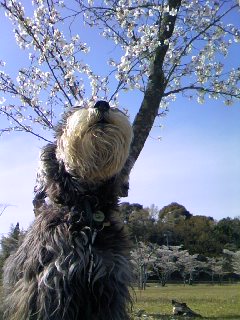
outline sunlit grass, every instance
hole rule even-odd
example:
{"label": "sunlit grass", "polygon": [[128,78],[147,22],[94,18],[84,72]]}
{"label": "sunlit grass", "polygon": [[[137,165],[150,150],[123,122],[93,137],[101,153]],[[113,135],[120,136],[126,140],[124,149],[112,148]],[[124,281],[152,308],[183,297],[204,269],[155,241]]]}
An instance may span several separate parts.
{"label": "sunlit grass", "polygon": [[[175,285],[168,285],[164,287],[152,285],[144,291],[135,290],[134,294],[133,319],[159,319],[166,320],[183,319],[183,317],[172,316],[172,309],[171,300],[174,299],[178,301],[186,302],[189,307],[194,311],[200,314],[207,319],[226,320],[224,319],[235,320],[240,320],[240,284],[236,284],[232,285],[195,285],[191,286]],[[140,310],[145,310],[145,316],[141,318],[136,316],[136,313]],[[0,313],[0,320],[2,320],[1,311]],[[0,295],[0,302],[1,300],[1,293]]]}
{"label": "sunlit grass", "polygon": [[136,301],[134,304],[134,312],[140,309],[144,309],[146,314],[172,315],[172,309],[171,300],[173,299],[179,301],[186,302],[191,309],[196,312],[207,318],[224,319],[240,319],[240,284],[236,284],[234,285],[195,285],[191,286],[175,285],[167,285],[166,287],[154,286],[149,287],[144,291],[135,290]]}

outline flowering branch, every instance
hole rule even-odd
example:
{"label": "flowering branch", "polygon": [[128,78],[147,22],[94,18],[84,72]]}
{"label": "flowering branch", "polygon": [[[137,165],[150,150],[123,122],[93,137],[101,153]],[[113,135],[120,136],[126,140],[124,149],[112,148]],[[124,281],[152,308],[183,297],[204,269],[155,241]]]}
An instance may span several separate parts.
{"label": "flowering branch", "polygon": [[[170,109],[170,105],[181,93],[191,98],[195,97],[199,103],[204,103],[206,98],[223,98],[226,105],[230,105],[240,98],[240,67],[238,62],[229,64],[227,59],[230,48],[240,41],[240,30],[238,22],[232,23],[231,14],[238,10],[238,6],[234,0],[189,1],[185,0],[118,0],[75,0],[71,1],[55,0],[33,0],[33,12],[31,17],[27,16],[23,7],[17,0],[0,0],[0,3],[6,14],[13,23],[16,40],[20,48],[29,52],[30,67],[20,69],[17,78],[13,79],[3,71],[0,71],[0,91],[4,92],[4,97],[0,98],[0,114],[15,123],[14,129],[33,133],[39,137],[43,137],[38,128],[52,129],[59,115],[64,109],[77,103],[82,105],[91,106],[98,98],[110,101],[112,105],[118,106],[118,96],[129,90],[137,90],[143,93],[142,102],[133,122],[134,138],[131,148],[129,162],[124,170],[130,171],[140,153],[157,117],[165,114]],[[81,41],[79,35],[73,32],[75,26],[83,21],[87,27],[96,28],[104,38],[113,44],[116,54],[108,59],[108,67],[103,77],[94,73],[89,65],[83,62],[83,58],[89,51],[87,44]],[[22,102],[18,108],[13,101],[14,97]],[[4,63],[0,61],[0,67],[5,68]]]}

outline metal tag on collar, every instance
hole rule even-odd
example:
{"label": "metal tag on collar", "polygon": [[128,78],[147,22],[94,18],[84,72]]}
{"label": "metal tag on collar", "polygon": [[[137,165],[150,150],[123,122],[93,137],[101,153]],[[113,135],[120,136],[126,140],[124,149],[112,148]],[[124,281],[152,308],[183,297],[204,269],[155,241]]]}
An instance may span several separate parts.
{"label": "metal tag on collar", "polygon": [[111,225],[110,221],[106,221],[103,223],[103,227],[109,227]]}
{"label": "metal tag on collar", "polygon": [[97,223],[101,223],[103,222],[105,218],[105,214],[101,211],[96,211],[93,215],[93,220]]}

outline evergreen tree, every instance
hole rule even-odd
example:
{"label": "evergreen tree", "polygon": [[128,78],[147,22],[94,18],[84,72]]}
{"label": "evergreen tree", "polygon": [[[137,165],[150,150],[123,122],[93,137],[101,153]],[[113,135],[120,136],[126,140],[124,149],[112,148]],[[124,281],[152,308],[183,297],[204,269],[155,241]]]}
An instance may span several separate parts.
{"label": "evergreen tree", "polygon": [[2,274],[2,269],[5,261],[10,255],[12,253],[16,251],[22,241],[22,240],[24,236],[24,232],[22,231],[20,231],[19,223],[18,222],[15,226],[11,225],[10,230],[7,236],[3,236],[1,240],[0,241],[1,246],[0,257],[0,278]]}

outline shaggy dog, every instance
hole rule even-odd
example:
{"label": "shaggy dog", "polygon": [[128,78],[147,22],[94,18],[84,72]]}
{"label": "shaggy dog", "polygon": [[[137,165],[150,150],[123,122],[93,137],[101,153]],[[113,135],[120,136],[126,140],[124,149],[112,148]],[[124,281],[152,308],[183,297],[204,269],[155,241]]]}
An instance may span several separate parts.
{"label": "shaggy dog", "polygon": [[75,108],[63,116],[63,120],[56,128],[56,142],[44,147],[41,154],[41,160],[34,202],[36,218],[19,249],[7,261],[4,269],[5,305],[5,319],[10,320],[63,320],[118,320],[129,319],[128,312],[128,307],[131,300],[128,288],[131,280],[131,269],[129,265],[129,242],[118,212],[118,197],[126,192],[127,184],[127,177],[123,169],[129,154],[129,150],[132,138],[132,128],[126,116],[119,109],[110,108],[108,103],[104,101],[98,101],[94,108]]}

